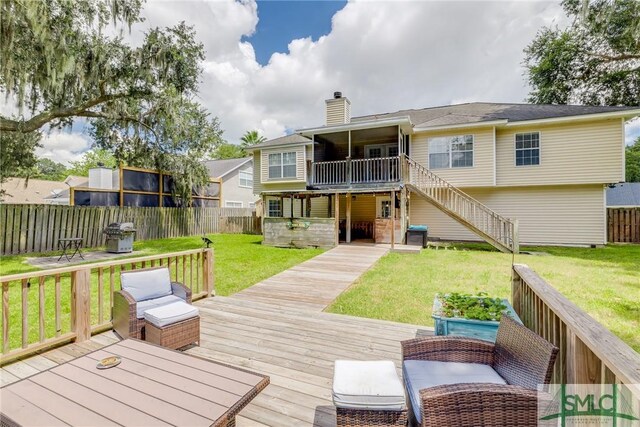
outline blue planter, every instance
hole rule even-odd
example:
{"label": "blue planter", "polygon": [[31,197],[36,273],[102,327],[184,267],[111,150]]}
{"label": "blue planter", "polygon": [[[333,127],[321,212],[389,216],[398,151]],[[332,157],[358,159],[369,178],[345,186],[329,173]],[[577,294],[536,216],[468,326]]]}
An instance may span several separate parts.
{"label": "blue planter", "polygon": [[[436,315],[431,315],[435,322],[435,335],[462,336],[476,338],[485,340],[495,342],[499,321],[474,320],[454,317],[455,318],[444,317]],[[504,313],[515,319],[522,324],[521,320],[515,312],[513,308],[507,300],[503,298],[503,302],[507,307]],[[440,304],[436,297],[434,301],[434,312],[437,312]]]}

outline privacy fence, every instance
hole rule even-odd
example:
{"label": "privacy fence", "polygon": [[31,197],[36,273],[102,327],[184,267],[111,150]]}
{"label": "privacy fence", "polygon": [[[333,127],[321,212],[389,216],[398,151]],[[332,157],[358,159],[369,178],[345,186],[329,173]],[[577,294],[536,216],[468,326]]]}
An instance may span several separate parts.
{"label": "privacy fence", "polygon": [[608,242],[615,243],[640,243],[640,207],[632,207],[628,208],[607,208],[608,232]]}
{"label": "privacy fence", "polygon": [[105,245],[104,227],[114,222],[132,222],[137,231],[135,240],[144,240],[216,233],[246,233],[251,234],[260,232],[260,220],[256,217],[253,209],[243,208],[219,208],[199,207],[195,208],[76,206],[48,205],[7,205],[0,205],[0,253],[4,255],[57,250],[59,238],[81,237],[85,247],[96,247]]}

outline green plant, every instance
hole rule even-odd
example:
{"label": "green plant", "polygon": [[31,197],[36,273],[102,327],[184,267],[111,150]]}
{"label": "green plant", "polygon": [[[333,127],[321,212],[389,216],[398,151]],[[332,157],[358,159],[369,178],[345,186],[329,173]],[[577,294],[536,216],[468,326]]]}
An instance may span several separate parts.
{"label": "green plant", "polygon": [[499,321],[503,312],[508,308],[501,298],[491,298],[484,292],[480,292],[476,295],[456,293],[438,294],[436,296],[440,306],[437,314],[446,317],[456,317],[477,320],[484,320]]}

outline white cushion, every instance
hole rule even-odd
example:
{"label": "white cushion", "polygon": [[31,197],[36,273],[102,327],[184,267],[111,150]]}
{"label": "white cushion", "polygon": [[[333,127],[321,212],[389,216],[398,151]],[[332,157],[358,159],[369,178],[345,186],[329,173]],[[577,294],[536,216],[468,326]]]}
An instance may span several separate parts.
{"label": "white cushion", "polygon": [[171,282],[168,268],[160,268],[150,270],[128,271],[121,274],[121,283],[122,289],[126,291],[137,301],[142,301],[166,296],[172,294]]}
{"label": "white cushion", "polygon": [[199,310],[195,307],[182,301],[158,307],[145,311],[144,314],[145,321],[149,322],[158,327],[162,327],[198,316]]}
{"label": "white cushion", "polygon": [[406,360],[403,364],[403,374],[409,396],[417,421],[421,424],[420,398],[419,394],[420,390],[440,385],[450,384],[471,383],[485,383],[506,384],[505,380],[489,365],[473,363],[447,362],[415,360]]}
{"label": "white cushion", "polygon": [[335,364],[333,386],[333,401],[336,407],[356,409],[389,410],[402,410],[405,406],[405,396],[403,386],[396,372],[395,364],[391,361],[359,361],[337,360]]}
{"label": "white cushion", "polygon": [[142,301],[136,303],[136,314],[138,319],[144,318],[144,312],[151,309],[173,303],[178,302],[185,302],[180,298],[173,295],[169,295],[164,297],[148,300]]}

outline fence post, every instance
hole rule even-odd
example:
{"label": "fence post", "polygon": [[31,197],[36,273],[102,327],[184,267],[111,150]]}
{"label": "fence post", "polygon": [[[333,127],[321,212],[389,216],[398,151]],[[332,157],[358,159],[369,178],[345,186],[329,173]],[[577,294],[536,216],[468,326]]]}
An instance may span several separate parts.
{"label": "fence post", "polygon": [[91,268],[85,268],[71,272],[72,295],[71,318],[71,329],[77,334],[76,341],[81,342],[91,339],[91,318],[90,309],[91,303],[90,278]]}
{"label": "fence post", "polygon": [[204,288],[207,294],[206,297],[215,296],[215,291],[214,256],[214,252],[212,248],[204,249],[203,264],[203,272]]}

